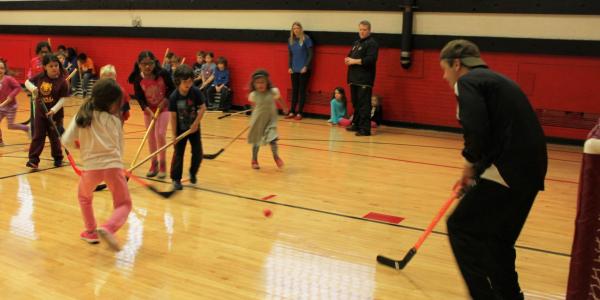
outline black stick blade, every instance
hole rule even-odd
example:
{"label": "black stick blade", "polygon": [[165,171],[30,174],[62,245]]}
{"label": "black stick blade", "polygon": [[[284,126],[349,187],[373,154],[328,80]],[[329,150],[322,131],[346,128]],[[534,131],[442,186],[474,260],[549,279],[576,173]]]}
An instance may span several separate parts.
{"label": "black stick blade", "polygon": [[218,117],[218,119],[222,119],[232,115],[233,114],[229,113]]}
{"label": "black stick blade", "polygon": [[378,255],[377,258],[377,262],[383,265],[400,270],[399,264],[401,262],[381,255]]}
{"label": "black stick blade", "polygon": [[94,191],[101,191],[107,188],[107,185],[105,184],[101,184],[97,185],[97,186]]}
{"label": "black stick blade", "polygon": [[216,158],[226,149],[222,148],[219,151],[213,154],[204,154],[203,157],[204,159],[208,159],[211,160]]}
{"label": "black stick blade", "polygon": [[164,191],[159,191],[154,187],[149,185],[148,188],[153,192],[164,198],[169,198],[174,194],[176,190],[167,191],[163,192]]}
{"label": "black stick blade", "polygon": [[377,256],[377,260],[379,263],[395,269],[400,270],[404,269],[404,268],[413,257],[416,253],[417,251],[413,246],[406,254],[402,260],[396,260],[380,255]]}

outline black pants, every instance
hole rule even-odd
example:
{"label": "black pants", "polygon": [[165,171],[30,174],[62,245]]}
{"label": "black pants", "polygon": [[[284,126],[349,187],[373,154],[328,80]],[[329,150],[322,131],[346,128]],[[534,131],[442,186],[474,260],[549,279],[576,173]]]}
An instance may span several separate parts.
{"label": "black pants", "polygon": [[[231,102],[230,95],[231,95],[230,90],[228,87],[224,86],[221,90],[220,100],[219,104],[218,109],[223,110],[229,110],[231,106]],[[210,108],[215,108],[215,100],[216,88],[215,86],[212,86],[208,87],[208,96],[207,100],[208,100],[207,106],[210,106]]]}
{"label": "black pants", "polygon": [[[63,161],[63,155],[61,145],[60,138],[50,121],[46,116],[45,112],[41,106],[42,105],[38,100],[35,104],[34,125],[35,130],[33,134],[29,150],[29,161],[38,165],[40,161],[39,157],[43,151],[45,145],[46,135],[50,139],[51,154],[55,161]],[[56,124],[62,124],[64,116],[64,111],[61,109],[54,115],[52,117]]]}
{"label": "black pants", "polygon": [[518,281],[518,277],[515,267],[516,252],[514,246],[524,224],[538,191],[518,191],[488,180],[481,179],[461,200],[447,222],[449,238],[456,260],[473,299],[502,299],[506,300],[523,299]]}
{"label": "black pants", "polygon": [[359,131],[365,133],[370,133],[371,128],[370,124],[371,112],[372,104],[371,106],[372,88],[373,87],[367,86],[350,84],[351,92],[351,100],[354,110],[354,116],[352,120],[352,126],[356,128]]}
{"label": "black pants", "polygon": [[[308,71],[305,73],[291,73],[292,91],[292,102],[290,110],[290,113],[296,113],[301,114],[303,113],[303,109],[306,99],[308,82],[310,77],[310,72]],[[299,107],[296,109],[297,105]]]}
{"label": "black pants", "polygon": [[[175,181],[179,181],[182,177],[183,163],[184,154],[186,146],[186,142],[189,140],[191,147],[191,157],[190,174],[196,175],[200,167],[203,155],[203,151],[201,141],[200,129],[184,138],[175,144],[171,168],[171,179]],[[181,135],[184,131],[177,130],[177,135]]]}

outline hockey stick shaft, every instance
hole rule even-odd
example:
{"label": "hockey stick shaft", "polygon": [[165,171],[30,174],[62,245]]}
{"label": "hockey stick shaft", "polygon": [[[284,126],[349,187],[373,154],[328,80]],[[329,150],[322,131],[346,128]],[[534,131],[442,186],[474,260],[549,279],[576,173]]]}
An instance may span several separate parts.
{"label": "hockey stick shaft", "polygon": [[142,140],[137,150],[133,160],[130,165],[130,167],[134,165],[137,161],[141,152],[142,149],[150,133],[154,127],[157,118],[160,113],[161,108],[159,106],[156,111],[153,117],[147,130],[144,135]]}
{"label": "hockey stick shaft", "polygon": [[246,110],[245,110],[233,113],[229,113],[218,117],[218,119],[222,119],[230,116],[241,114],[248,113],[246,112],[252,111],[252,109],[248,109]]}
{"label": "hockey stick shaft", "polygon": [[453,192],[450,198],[448,198],[439,211],[415,244],[413,248],[416,250],[414,251],[418,250],[425,240],[427,238],[439,221],[446,213],[448,209],[456,198],[457,198],[457,193]]}
{"label": "hockey stick shaft", "polygon": [[223,147],[220,150],[213,154],[209,154],[203,155],[203,158],[208,159],[214,159],[223,152],[224,152],[226,148],[227,148],[232,144],[243,134],[249,129],[249,126],[247,126],[239,133],[234,137]]}

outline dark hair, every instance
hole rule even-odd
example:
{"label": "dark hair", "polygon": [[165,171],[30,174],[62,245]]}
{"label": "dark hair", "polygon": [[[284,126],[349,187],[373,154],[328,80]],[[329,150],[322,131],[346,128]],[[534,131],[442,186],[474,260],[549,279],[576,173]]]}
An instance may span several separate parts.
{"label": "dark hair", "polygon": [[112,106],[116,103],[122,101],[122,90],[115,80],[110,78],[105,78],[97,81],[92,88],[92,93],[90,98],[82,104],[76,117],[76,123],[78,127],[83,128],[89,127],[91,125],[93,117],[93,111],[110,112]]}
{"label": "dark hair", "polygon": [[[51,63],[52,62],[56,62],[59,66],[60,76],[64,75],[65,71],[60,61],[56,55],[52,54],[48,54],[44,56],[42,60],[42,65],[45,66]],[[44,68],[44,72],[47,76],[46,70]]]}
{"label": "dark hair", "polygon": [[133,69],[128,78],[128,82],[130,83],[134,83],[140,75],[141,71],[138,64],[146,58],[153,60],[155,64],[152,72],[155,76],[159,76],[158,75],[162,69],[160,63],[152,52],[147,50],[141,51],[135,63]]}
{"label": "dark hair", "polygon": [[226,58],[222,56],[220,56],[217,61],[217,64],[222,64],[226,67],[228,66],[228,62]]}
{"label": "dark hair", "polygon": [[269,77],[269,73],[266,70],[262,69],[258,69],[252,74],[251,78],[250,87],[250,91],[255,91],[254,83],[256,79],[262,78],[266,78],[267,82],[267,91],[271,90],[272,88],[272,83]]}
{"label": "dark hair", "polygon": [[77,57],[77,53],[75,49],[70,47],[66,49],[67,56],[70,60],[71,59],[75,57]]}
{"label": "dark hair", "polygon": [[165,58],[169,59],[175,55],[175,53],[171,51],[169,51],[165,56]]}
{"label": "dark hair", "polygon": [[50,53],[51,52],[52,52],[50,44],[46,41],[40,41],[42,42],[38,42],[36,46],[36,54],[39,54],[44,47],[46,47]]}
{"label": "dark hair", "polygon": [[196,55],[199,56],[203,57],[203,59],[206,54],[206,52],[202,50],[200,51],[198,51]]}
{"label": "dark hair", "polygon": [[174,84],[178,87],[181,82],[181,81],[186,80],[192,78],[193,80],[194,76],[194,75],[193,71],[191,67],[185,64],[182,64],[176,68],[173,74]]}
{"label": "dark hair", "polygon": [[66,51],[67,49],[65,45],[59,45],[57,48],[57,50],[61,51],[60,50]]}
{"label": "dark hair", "polygon": [[452,66],[455,60],[459,59],[461,65],[466,67],[470,69],[471,68],[481,66],[487,66],[487,64],[481,59],[480,55],[480,51],[477,45],[470,41],[461,39],[453,40],[448,42],[440,52],[440,60],[444,61],[450,66]]}
{"label": "dark hair", "polygon": [[86,54],[82,52],[83,53],[81,53],[77,56],[77,60],[83,62],[85,62],[87,59],[88,58]]}
{"label": "dark hair", "polygon": [[206,52],[204,57],[207,58],[205,57],[210,56],[212,58],[214,58],[214,53],[212,52]]}
{"label": "dark hair", "polygon": [[335,92],[336,90],[341,94],[342,98],[341,98],[344,108],[346,108],[347,102],[347,100],[344,88],[342,87],[336,87],[333,92],[332,98],[335,98]]}

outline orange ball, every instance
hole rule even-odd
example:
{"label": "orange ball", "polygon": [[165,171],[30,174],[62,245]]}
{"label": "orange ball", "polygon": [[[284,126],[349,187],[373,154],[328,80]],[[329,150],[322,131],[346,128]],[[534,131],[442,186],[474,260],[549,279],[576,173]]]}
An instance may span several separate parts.
{"label": "orange ball", "polygon": [[272,211],[271,210],[267,208],[268,209],[264,209],[263,212],[264,216],[266,217],[270,217],[272,215]]}

